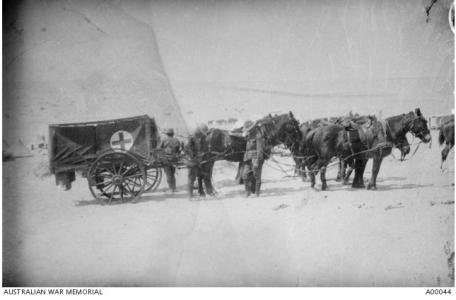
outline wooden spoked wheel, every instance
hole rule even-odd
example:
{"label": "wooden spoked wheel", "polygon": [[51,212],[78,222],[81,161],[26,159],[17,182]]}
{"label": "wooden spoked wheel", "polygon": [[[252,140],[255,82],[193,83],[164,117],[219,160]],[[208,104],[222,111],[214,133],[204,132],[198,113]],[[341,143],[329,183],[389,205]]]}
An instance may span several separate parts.
{"label": "wooden spoked wheel", "polygon": [[159,185],[161,181],[162,175],[162,171],[160,168],[156,167],[148,167],[146,170],[146,182],[144,190],[146,192],[155,190]]}
{"label": "wooden spoked wheel", "polygon": [[95,198],[101,200],[110,204],[114,201],[127,201],[136,202],[144,191],[146,180],[146,173],[144,165],[140,160],[133,155],[127,152],[113,151],[101,155],[91,166],[87,175],[90,191]]}

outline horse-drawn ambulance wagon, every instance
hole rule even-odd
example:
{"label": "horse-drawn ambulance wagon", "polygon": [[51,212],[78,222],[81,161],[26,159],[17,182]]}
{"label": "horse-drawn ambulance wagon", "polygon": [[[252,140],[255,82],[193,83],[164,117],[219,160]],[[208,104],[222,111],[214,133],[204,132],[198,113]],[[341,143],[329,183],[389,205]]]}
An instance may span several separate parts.
{"label": "horse-drawn ambulance wagon", "polygon": [[80,123],[59,124],[49,125],[49,156],[51,173],[55,175],[57,185],[64,185],[67,189],[71,188],[71,182],[75,180],[75,173],[80,172],[88,181],[90,191],[94,197],[110,203],[117,200],[126,201],[136,201],[143,192],[153,190],[159,185],[162,174],[161,167],[167,163],[167,159],[158,147],[160,139],[155,120],[146,115],[134,117],[103,121]]}

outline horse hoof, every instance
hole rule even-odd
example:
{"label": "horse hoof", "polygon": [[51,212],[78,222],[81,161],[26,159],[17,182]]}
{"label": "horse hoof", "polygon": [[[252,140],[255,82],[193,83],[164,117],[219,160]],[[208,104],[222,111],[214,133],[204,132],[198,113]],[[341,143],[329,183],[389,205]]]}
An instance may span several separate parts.
{"label": "horse hoof", "polygon": [[328,189],[329,188],[325,185],[322,185],[321,190],[324,191]]}
{"label": "horse hoof", "polygon": [[350,182],[348,181],[343,181],[343,183],[341,184],[346,185],[350,185]]}
{"label": "horse hoof", "polygon": [[367,189],[368,190],[376,190],[377,189],[375,185],[368,184]]}
{"label": "horse hoof", "polygon": [[365,185],[363,184],[352,184],[352,188],[365,188]]}

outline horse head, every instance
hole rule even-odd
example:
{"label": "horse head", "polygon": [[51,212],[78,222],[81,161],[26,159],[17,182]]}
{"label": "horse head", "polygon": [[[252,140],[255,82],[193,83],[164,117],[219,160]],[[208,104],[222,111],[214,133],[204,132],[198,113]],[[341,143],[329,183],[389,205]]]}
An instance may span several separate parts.
{"label": "horse head", "polygon": [[430,131],[427,125],[427,121],[422,114],[419,108],[416,108],[414,112],[410,112],[407,116],[408,122],[407,121],[408,126],[408,130],[415,136],[425,143],[427,143],[431,141],[431,136]]}
{"label": "horse head", "polygon": [[286,114],[277,115],[273,116],[269,115],[266,117],[258,121],[258,124],[262,130],[263,134],[271,145],[283,144],[290,149],[300,146],[298,146],[302,136],[299,125],[299,123],[294,117],[293,113],[291,111]]}

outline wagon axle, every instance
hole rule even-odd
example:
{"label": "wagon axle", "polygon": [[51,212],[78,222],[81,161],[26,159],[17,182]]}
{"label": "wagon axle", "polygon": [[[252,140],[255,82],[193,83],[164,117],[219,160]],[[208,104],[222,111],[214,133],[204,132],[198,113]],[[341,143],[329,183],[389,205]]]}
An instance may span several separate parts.
{"label": "wagon axle", "polygon": [[114,175],[112,179],[112,182],[117,186],[122,186],[123,180],[123,179],[122,175]]}

